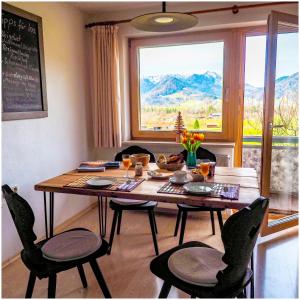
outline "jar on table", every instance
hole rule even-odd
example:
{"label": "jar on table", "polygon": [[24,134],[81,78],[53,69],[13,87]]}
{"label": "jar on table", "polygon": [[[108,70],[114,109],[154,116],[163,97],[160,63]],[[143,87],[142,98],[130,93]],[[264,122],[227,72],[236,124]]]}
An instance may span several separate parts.
{"label": "jar on table", "polygon": [[137,162],[135,166],[135,176],[142,176],[143,174],[143,169],[142,162]]}

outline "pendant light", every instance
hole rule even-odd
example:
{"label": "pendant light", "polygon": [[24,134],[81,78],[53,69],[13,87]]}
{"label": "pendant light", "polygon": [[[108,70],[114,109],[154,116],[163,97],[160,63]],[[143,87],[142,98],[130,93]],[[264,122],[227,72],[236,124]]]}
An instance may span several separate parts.
{"label": "pendant light", "polygon": [[145,14],[132,19],[130,23],[137,29],[139,30],[153,32],[167,32],[178,31],[193,27],[198,23],[198,18],[193,15],[188,14],[184,13],[172,12],[166,12],[166,2],[162,2],[162,12]]}

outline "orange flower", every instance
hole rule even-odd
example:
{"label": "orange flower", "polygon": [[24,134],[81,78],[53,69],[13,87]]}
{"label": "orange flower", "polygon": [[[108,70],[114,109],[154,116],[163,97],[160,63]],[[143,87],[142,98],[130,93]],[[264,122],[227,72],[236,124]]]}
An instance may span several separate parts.
{"label": "orange flower", "polygon": [[194,144],[195,142],[194,138],[191,138],[190,140],[190,144]]}
{"label": "orange flower", "polygon": [[187,138],[186,137],[182,137],[181,143],[182,142],[184,144],[188,143],[187,142]]}
{"label": "orange flower", "polygon": [[197,142],[198,141],[200,140],[200,136],[197,132],[194,136],[194,138]]}
{"label": "orange flower", "polygon": [[187,130],[185,128],[182,133],[183,136],[185,137],[187,134]]}
{"label": "orange flower", "polygon": [[199,140],[202,141],[203,141],[205,137],[204,134],[200,133],[199,136]]}

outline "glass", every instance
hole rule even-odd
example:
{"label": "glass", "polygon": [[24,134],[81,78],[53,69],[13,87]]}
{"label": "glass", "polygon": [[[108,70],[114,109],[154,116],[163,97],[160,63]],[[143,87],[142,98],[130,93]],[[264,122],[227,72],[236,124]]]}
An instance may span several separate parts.
{"label": "glass", "polygon": [[200,171],[201,173],[204,177],[204,181],[207,181],[207,177],[209,173],[210,167],[210,163],[201,163],[200,166]]}
{"label": "glass", "polygon": [[139,49],[139,79],[140,84],[139,88],[140,100],[140,130],[151,131],[173,131],[177,113],[181,111],[184,123],[187,130],[192,130],[212,132],[222,132],[223,79],[223,71],[224,41],[193,44],[150,47]]}
{"label": "glass", "polygon": [[[271,160],[270,191],[270,211],[279,213],[285,215],[296,214],[298,211],[298,139],[299,132],[298,121],[298,71],[299,67],[298,62],[298,34],[297,29],[284,25],[284,31],[289,30],[295,32],[284,33],[279,33],[277,39],[276,77],[275,84],[274,110]],[[278,27],[280,32],[282,27],[280,23]]]}
{"label": "glass", "polygon": [[248,168],[255,168],[257,172],[260,181],[261,163],[262,133],[263,123],[263,112],[264,90],[265,61],[266,43],[266,35],[260,35],[258,36],[247,36],[246,39],[245,67],[244,106],[243,137],[242,166]]}
{"label": "glass", "polygon": [[132,164],[130,157],[130,155],[128,154],[124,154],[123,153],[122,158],[123,165],[126,170],[126,175],[123,177],[129,178],[128,171],[128,170]]}

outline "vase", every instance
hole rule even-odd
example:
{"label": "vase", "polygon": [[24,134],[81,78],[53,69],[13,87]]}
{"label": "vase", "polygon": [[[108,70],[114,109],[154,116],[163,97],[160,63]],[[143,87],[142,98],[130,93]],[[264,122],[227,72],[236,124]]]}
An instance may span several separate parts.
{"label": "vase", "polygon": [[196,152],[190,151],[188,151],[187,156],[186,164],[188,168],[196,167]]}

